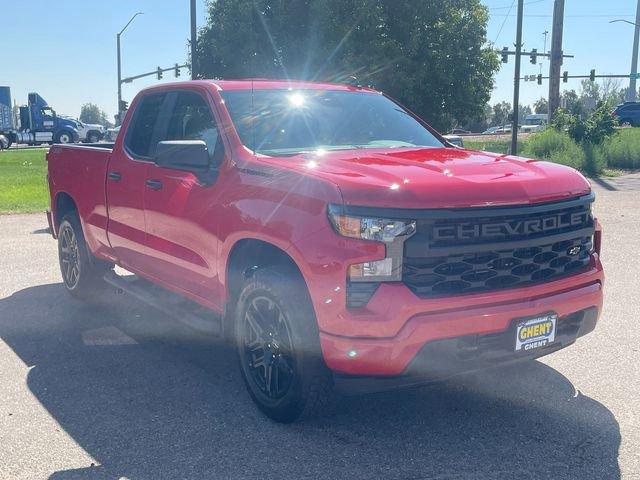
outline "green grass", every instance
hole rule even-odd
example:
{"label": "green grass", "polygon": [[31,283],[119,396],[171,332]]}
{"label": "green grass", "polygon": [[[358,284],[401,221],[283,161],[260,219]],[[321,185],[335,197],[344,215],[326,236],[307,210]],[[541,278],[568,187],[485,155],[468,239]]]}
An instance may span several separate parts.
{"label": "green grass", "polygon": [[47,149],[13,149],[0,151],[0,213],[24,213],[42,211],[46,209],[49,203],[48,187],[46,181],[46,165],[45,156]]}
{"label": "green grass", "polygon": [[640,168],[640,128],[627,128],[621,129],[611,138],[606,141],[602,147],[602,154],[606,159],[610,168],[632,169],[636,169]]}
{"label": "green grass", "polygon": [[[464,147],[468,149],[492,152],[497,153],[504,154],[508,153],[510,146],[510,140],[478,140],[468,141],[464,140]],[[519,141],[519,144],[522,144],[522,141]]]}

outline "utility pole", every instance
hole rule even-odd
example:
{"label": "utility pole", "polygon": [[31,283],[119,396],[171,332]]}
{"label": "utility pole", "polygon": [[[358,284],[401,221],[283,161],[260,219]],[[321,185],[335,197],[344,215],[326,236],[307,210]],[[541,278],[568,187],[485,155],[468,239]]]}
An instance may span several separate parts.
{"label": "utility pole", "polygon": [[555,0],[554,4],[550,62],[549,75],[549,98],[548,102],[549,116],[549,122],[551,122],[560,104],[560,82],[561,68],[563,61],[563,53],[562,49],[563,33],[564,9],[564,0]]}
{"label": "utility pole", "polygon": [[522,41],[523,6],[525,0],[518,0],[517,21],[517,27],[515,49],[516,49],[515,60],[514,85],[513,114],[511,149],[511,155],[517,155],[517,144],[519,120],[519,93],[520,73],[521,63]]}
{"label": "utility pole", "polygon": [[190,44],[191,66],[191,78],[192,80],[197,78],[196,46],[197,38],[196,11],[196,0],[190,0],[191,34]]}
{"label": "utility pole", "polygon": [[640,0],[638,0],[636,14],[635,29],[633,46],[631,68],[631,73],[628,92],[627,96],[627,100],[632,101],[636,101],[637,97],[636,82],[636,78],[635,74],[637,73],[638,57],[638,47],[640,35]]}

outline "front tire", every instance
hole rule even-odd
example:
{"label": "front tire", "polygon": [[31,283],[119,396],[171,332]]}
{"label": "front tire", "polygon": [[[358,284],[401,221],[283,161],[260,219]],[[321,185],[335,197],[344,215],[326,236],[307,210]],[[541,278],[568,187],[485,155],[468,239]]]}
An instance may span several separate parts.
{"label": "front tire", "polygon": [[98,134],[96,133],[90,133],[88,136],[88,143],[98,143],[100,139]]}
{"label": "front tire", "polygon": [[289,423],[304,417],[314,416],[330,403],[333,390],[332,375],[324,363],[320,348],[318,327],[309,296],[303,281],[295,270],[280,266],[262,268],[247,279],[238,301],[235,321],[236,345],[241,372],[249,394],[260,410],[270,418],[278,422]]}
{"label": "front tire", "polygon": [[95,258],[91,254],[85,241],[80,222],[76,214],[65,215],[61,222],[58,232],[58,250],[60,267],[64,285],[68,293],[79,299],[86,300],[95,298],[104,291],[106,285],[103,280],[104,275],[111,265]]}
{"label": "front tire", "polygon": [[60,144],[66,144],[73,143],[73,135],[69,132],[64,130],[62,131],[56,135],[55,143]]}

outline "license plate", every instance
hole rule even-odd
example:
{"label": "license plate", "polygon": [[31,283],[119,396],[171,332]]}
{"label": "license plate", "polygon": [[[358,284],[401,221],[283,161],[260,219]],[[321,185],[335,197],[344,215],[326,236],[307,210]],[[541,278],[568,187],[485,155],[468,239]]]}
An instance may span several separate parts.
{"label": "license plate", "polygon": [[516,332],[515,351],[528,351],[546,346],[555,341],[557,318],[557,314],[553,313],[549,313],[532,318],[521,320],[517,325]]}

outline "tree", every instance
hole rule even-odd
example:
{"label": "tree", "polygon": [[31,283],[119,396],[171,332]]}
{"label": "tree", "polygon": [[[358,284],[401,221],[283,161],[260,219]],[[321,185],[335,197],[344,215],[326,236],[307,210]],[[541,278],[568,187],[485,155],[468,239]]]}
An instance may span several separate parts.
{"label": "tree", "polygon": [[98,124],[102,125],[106,127],[111,127],[112,125],[108,120],[105,112],[99,108],[96,104],[90,103],[86,103],[82,105],[79,120],[84,123],[91,124]]}
{"label": "tree", "polygon": [[546,98],[542,97],[536,101],[533,105],[534,111],[537,114],[548,114],[548,102]]}
{"label": "tree", "polygon": [[581,116],[586,114],[586,110],[579,96],[576,91],[572,89],[563,91],[561,95],[561,100],[560,104],[565,111],[573,115]]}
{"label": "tree", "polygon": [[504,101],[498,103],[493,106],[493,115],[491,123],[495,126],[500,126],[510,124],[510,116],[512,112],[512,108],[511,103]]}
{"label": "tree", "polygon": [[582,108],[586,113],[590,113],[602,99],[601,89],[599,84],[586,79],[581,81],[580,101],[582,104]]}
{"label": "tree", "polygon": [[532,114],[531,106],[527,105],[523,105],[519,104],[518,109],[518,120],[521,125],[527,116]]}
{"label": "tree", "polygon": [[460,123],[480,117],[493,89],[493,75],[499,67],[499,59],[485,38],[489,11],[477,0],[426,0],[419,2],[407,0],[217,0],[209,3],[207,25],[200,30],[196,51],[199,73],[202,77],[224,77],[229,78],[256,77],[343,81],[354,74],[362,84],[372,85],[396,98],[443,131],[452,125],[455,118]]}

